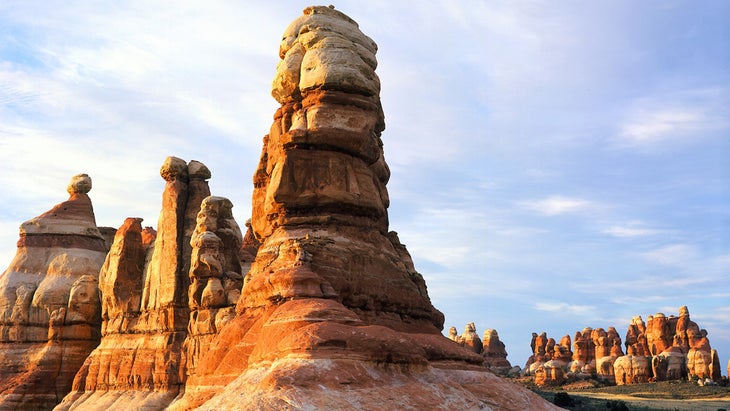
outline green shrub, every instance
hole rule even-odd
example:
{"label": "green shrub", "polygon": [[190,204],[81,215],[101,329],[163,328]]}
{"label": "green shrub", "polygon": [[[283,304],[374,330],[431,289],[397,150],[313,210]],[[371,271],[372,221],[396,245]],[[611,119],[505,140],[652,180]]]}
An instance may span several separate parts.
{"label": "green shrub", "polygon": [[624,401],[618,400],[608,400],[606,404],[606,408],[612,411],[630,411],[628,407]]}
{"label": "green shrub", "polygon": [[571,407],[575,405],[574,399],[570,397],[567,392],[561,391],[562,392],[557,392],[554,396],[553,400],[553,404],[558,405],[556,406],[564,407],[566,406]]}

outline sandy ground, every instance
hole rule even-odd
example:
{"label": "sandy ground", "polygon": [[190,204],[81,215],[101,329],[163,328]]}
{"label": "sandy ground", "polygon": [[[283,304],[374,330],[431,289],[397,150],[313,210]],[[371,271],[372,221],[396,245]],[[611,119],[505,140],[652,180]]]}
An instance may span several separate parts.
{"label": "sandy ground", "polygon": [[569,392],[569,395],[576,397],[586,397],[609,400],[620,400],[625,402],[632,411],[636,407],[645,407],[652,410],[689,411],[716,411],[720,409],[725,409],[730,411],[730,399],[726,398],[680,399],[646,398],[640,398],[630,395],[585,392]]}

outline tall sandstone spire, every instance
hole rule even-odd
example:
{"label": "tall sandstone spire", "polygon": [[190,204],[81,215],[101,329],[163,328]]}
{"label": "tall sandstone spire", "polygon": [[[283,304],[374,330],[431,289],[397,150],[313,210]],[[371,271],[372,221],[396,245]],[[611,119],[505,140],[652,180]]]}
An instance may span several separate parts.
{"label": "tall sandstone spire", "polygon": [[279,51],[280,57],[271,93],[281,105],[263,145],[260,161],[254,176],[253,211],[248,235],[260,244],[244,282],[235,318],[225,325],[205,351],[196,356],[194,372],[189,372],[184,395],[171,405],[171,410],[199,407],[203,409],[378,409],[470,409],[488,403],[496,409],[553,409],[534,394],[502,380],[486,370],[481,356],[462,348],[442,336],[443,316],[430,302],[423,277],[415,270],[411,257],[394,232],[388,232],[386,184],[390,174],[383,155],[384,118],[379,98],[380,82],[375,72],[377,47],[350,18],[330,7],[310,7],[285,30]]}
{"label": "tall sandstone spire", "polygon": [[100,315],[97,276],[107,251],[104,239],[96,223],[91,200],[87,194],[91,189],[91,178],[84,173],[73,177],[67,188],[69,199],[21,225],[17,251],[14,259],[0,277],[0,410],[52,408],[70,389],[74,376],[86,357],[99,342]]}
{"label": "tall sandstone spire", "polygon": [[88,357],[74,379],[72,390],[55,409],[127,409],[131,406],[141,409],[162,409],[178,395],[185,382],[183,348],[187,335],[189,316],[188,291],[190,283],[188,272],[192,254],[191,239],[196,223],[195,217],[204,198],[211,194],[206,180],[211,176],[207,167],[196,161],[187,162],[175,157],[167,157],[161,167],[160,174],[165,181],[161,210],[156,233],[150,229],[142,229],[140,218],[128,218],[119,229],[99,275],[100,286],[102,293],[102,336],[100,344]]}
{"label": "tall sandstone spire", "polygon": [[151,248],[146,247],[139,219],[128,219],[119,231],[101,274],[103,335],[99,346],[88,358],[75,377],[73,390],[56,409],[199,409],[281,410],[286,409],[477,409],[487,404],[493,409],[555,409],[537,395],[493,375],[483,364],[483,357],[441,336],[443,316],[430,302],[424,280],[395,232],[389,231],[387,214],[389,169],[385,163],[380,135],[384,128],[375,58],[376,46],[350,18],[330,7],[309,7],[284,32],[272,94],[281,103],[265,141],[254,181],[252,216],[244,235],[233,218],[231,202],[224,198],[207,195],[207,168],[170,157],[160,172],[167,182],[156,240]]}

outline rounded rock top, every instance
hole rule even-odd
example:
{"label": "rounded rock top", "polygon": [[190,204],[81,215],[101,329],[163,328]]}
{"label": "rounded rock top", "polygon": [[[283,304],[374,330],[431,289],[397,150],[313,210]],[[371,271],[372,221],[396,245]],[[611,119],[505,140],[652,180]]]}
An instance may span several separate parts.
{"label": "rounded rock top", "polygon": [[72,177],[70,182],[67,188],[67,192],[71,195],[79,193],[84,194],[88,193],[92,187],[92,181],[88,174],[79,174]]}
{"label": "rounded rock top", "polygon": [[168,156],[165,160],[162,165],[160,170],[160,174],[166,181],[170,181],[180,177],[187,179],[188,175],[188,170],[187,163],[183,160],[179,158],[172,156]]}

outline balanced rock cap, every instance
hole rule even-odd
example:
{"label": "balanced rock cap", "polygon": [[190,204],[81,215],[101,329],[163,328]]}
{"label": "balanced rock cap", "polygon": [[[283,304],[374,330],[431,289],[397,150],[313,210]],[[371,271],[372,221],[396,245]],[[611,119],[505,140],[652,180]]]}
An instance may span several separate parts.
{"label": "balanced rock cap", "polygon": [[188,178],[188,170],[187,163],[183,160],[177,157],[170,156],[165,159],[162,166],[161,165],[160,174],[164,180],[171,181],[179,177],[186,179]]}
{"label": "balanced rock cap", "polygon": [[77,174],[71,178],[69,185],[67,187],[67,191],[70,195],[79,194],[87,194],[91,190],[92,186],[92,181],[88,174]]}

